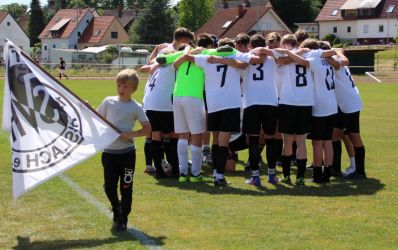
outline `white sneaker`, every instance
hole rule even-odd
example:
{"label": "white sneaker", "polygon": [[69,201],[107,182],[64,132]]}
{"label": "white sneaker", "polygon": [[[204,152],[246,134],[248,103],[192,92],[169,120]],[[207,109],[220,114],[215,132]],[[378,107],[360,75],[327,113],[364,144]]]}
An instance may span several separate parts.
{"label": "white sneaker", "polygon": [[344,171],[343,172],[343,176],[345,177],[355,172],[356,168],[355,166],[350,166]]}
{"label": "white sneaker", "polygon": [[168,160],[162,159],[161,166],[163,170],[166,175],[170,176],[172,171],[172,166],[166,161]]}
{"label": "white sneaker", "polygon": [[156,168],[154,166],[150,165],[146,165],[146,167],[144,171],[144,173],[149,173],[147,174],[154,173],[156,172]]}

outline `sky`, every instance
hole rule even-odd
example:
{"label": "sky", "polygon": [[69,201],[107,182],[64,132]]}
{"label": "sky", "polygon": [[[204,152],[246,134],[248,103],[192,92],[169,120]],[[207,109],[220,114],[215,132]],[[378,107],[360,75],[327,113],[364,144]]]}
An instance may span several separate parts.
{"label": "sky", "polygon": [[[0,6],[1,5],[6,5],[11,3],[15,3],[24,4],[29,6],[31,1],[32,0],[1,0]],[[171,0],[170,2],[174,5],[179,1],[181,0]],[[47,0],[40,0],[40,1],[42,5],[47,3]]]}

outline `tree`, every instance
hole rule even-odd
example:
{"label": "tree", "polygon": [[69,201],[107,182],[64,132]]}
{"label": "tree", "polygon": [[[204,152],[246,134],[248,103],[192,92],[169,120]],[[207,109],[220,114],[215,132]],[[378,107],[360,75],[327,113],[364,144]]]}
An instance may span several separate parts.
{"label": "tree", "polygon": [[146,0],[126,0],[126,5],[127,9],[136,9],[134,8],[142,9],[144,7]]}
{"label": "tree", "polygon": [[137,19],[133,24],[129,32],[130,34],[130,42],[134,43],[138,43],[157,44],[167,41],[171,41],[172,39],[173,32],[175,28],[175,21],[172,14],[172,9],[169,8],[169,0],[147,0],[146,4],[144,9],[140,11],[140,14]]}
{"label": "tree", "polygon": [[11,4],[0,6],[0,10],[3,11],[7,12],[16,20],[17,20],[23,15],[27,12],[28,6],[26,5],[15,3],[11,3]]}
{"label": "tree", "polygon": [[305,22],[313,22],[318,14],[320,10],[321,4],[320,0],[271,0],[271,4],[272,4],[276,12],[287,25],[292,28],[295,27],[294,23]]}
{"label": "tree", "polygon": [[44,21],[43,12],[39,0],[32,0],[30,6],[30,14],[29,31],[31,45],[32,45],[40,41],[38,38],[39,35],[44,28]]}
{"label": "tree", "polygon": [[213,0],[183,0],[178,4],[179,24],[180,26],[185,27],[193,31],[195,31],[200,28],[203,24],[207,22],[209,18],[213,15],[214,11],[215,1]]}

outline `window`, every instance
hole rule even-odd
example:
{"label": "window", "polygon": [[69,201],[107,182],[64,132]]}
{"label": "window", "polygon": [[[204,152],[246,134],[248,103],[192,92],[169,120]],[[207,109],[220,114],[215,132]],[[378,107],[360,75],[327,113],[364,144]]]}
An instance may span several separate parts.
{"label": "window", "polygon": [[47,45],[44,45],[44,51],[47,51]]}
{"label": "window", "polygon": [[331,14],[331,16],[336,16],[337,15],[339,10],[338,9],[334,9]]}
{"label": "window", "polygon": [[78,32],[78,37],[82,36],[81,35],[81,32],[79,30]]}
{"label": "window", "polygon": [[7,26],[11,26],[9,25],[11,24],[8,20],[7,25]]}
{"label": "window", "polygon": [[337,33],[337,27],[335,27],[337,26],[333,27],[333,33]]}
{"label": "window", "polygon": [[111,32],[111,38],[113,39],[117,39],[118,37],[118,32]]}
{"label": "window", "polygon": [[93,34],[93,37],[97,37],[101,32],[101,30],[95,30]]}
{"label": "window", "polygon": [[90,22],[87,18],[86,23],[88,24]]}
{"label": "window", "polygon": [[365,24],[364,27],[363,31],[364,33],[368,33],[369,31],[369,25]]}
{"label": "window", "polygon": [[232,22],[233,21],[228,21],[221,27],[224,29],[228,28]]}
{"label": "window", "polygon": [[351,33],[351,26],[347,26],[347,33]]}
{"label": "window", "polygon": [[56,48],[56,46],[57,45],[53,44],[52,48]]}
{"label": "window", "polygon": [[392,13],[395,7],[395,5],[389,5],[386,11],[386,13]]}
{"label": "window", "polygon": [[384,32],[384,26],[383,25],[379,25],[379,32]]}

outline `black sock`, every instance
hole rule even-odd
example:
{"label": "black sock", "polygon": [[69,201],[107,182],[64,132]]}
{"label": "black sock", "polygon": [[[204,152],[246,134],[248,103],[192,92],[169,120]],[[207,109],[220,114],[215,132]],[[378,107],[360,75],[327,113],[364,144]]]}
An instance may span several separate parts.
{"label": "black sock", "polygon": [[314,164],[313,169],[313,182],[317,183],[321,183],[322,179],[322,167],[320,166],[315,166]]}
{"label": "black sock", "polygon": [[257,136],[249,136],[249,152],[250,166],[252,171],[256,171],[259,170],[259,163],[260,157],[259,146],[259,142],[258,144],[259,137]]}
{"label": "black sock", "polygon": [[213,144],[211,147],[211,154],[213,166],[213,170],[216,169],[217,159],[218,152],[219,146],[217,144]]}
{"label": "black sock", "polygon": [[306,169],[307,159],[298,159],[296,160],[297,164],[298,171],[297,174],[297,178],[304,178],[305,173]]}
{"label": "black sock", "polygon": [[156,170],[156,174],[159,176],[164,176],[165,174],[161,166],[161,163],[163,158],[162,141],[152,140],[151,146],[151,150],[154,163]]}
{"label": "black sock", "polygon": [[275,144],[276,146],[275,139],[271,138],[273,139],[265,139],[266,147],[266,155],[268,167],[268,169],[275,169],[276,167],[275,149]]}
{"label": "black sock", "polygon": [[328,183],[330,182],[331,170],[332,166],[327,166],[325,165],[323,169],[322,176],[322,182]]}
{"label": "black sock", "polygon": [[178,153],[177,150],[178,139],[172,138],[164,138],[163,141],[164,151],[168,162],[172,167],[172,173],[175,175],[179,175]]}
{"label": "black sock", "polygon": [[363,146],[361,147],[356,147],[354,148],[355,152],[355,156],[356,172],[358,174],[365,175],[365,147]]}
{"label": "black sock", "polygon": [[290,155],[291,156],[286,156],[282,155],[281,157],[283,172],[284,177],[289,177],[290,175],[290,170],[291,160],[292,156]]}
{"label": "black sock", "polygon": [[334,171],[339,172],[341,172],[341,159],[342,149],[342,145],[341,141],[334,141],[332,142],[333,146],[333,164],[332,166]]}
{"label": "black sock", "polygon": [[146,138],[145,145],[144,144],[144,149],[145,159],[146,165],[152,165],[152,157],[151,146],[152,140],[150,138]]}
{"label": "black sock", "polygon": [[283,148],[283,140],[281,139],[275,139],[275,157],[276,161],[281,161],[282,152]]}
{"label": "black sock", "polygon": [[225,172],[225,167],[228,156],[228,148],[223,146],[219,146],[218,150],[217,161],[217,165],[216,163],[217,169],[217,173],[220,174],[224,174]]}

